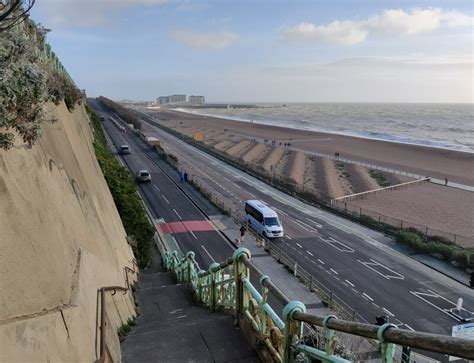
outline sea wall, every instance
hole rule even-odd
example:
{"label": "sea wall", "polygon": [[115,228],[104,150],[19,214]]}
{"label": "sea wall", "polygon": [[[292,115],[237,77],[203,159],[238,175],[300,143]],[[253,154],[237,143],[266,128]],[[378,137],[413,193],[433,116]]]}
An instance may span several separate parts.
{"label": "sea wall", "polygon": [[[94,154],[92,129],[84,105],[79,105],[70,113],[62,102],[59,106],[48,105],[48,117],[56,122],[42,124],[42,134],[38,142],[29,149],[17,136],[15,147],[7,151],[0,150],[0,263],[1,267],[0,288],[0,361],[16,362],[33,361],[95,361],[98,357],[99,331],[98,327],[100,314],[98,291],[101,287],[114,285],[126,287],[125,273],[131,281],[137,274],[128,272],[124,268],[134,269],[133,254],[114,203]],[[120,360],[120,347],[116,332],[119,326],[135,315],[135,306],[132,295],[128,292],[107,295],[107,339],[108,359]]]}

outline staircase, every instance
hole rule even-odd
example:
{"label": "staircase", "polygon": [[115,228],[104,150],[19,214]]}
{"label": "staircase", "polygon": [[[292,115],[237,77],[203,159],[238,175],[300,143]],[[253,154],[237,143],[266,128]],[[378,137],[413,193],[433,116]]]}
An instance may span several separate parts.
{"label": "staircase", "polygon": [[230,314],[220,313],[213,313],[210,309],[197,305],[193,298],[191,290],[184,284],[176,284],[176,279],[173,272],[164,272],[159,254],[156,250],[153,257],[153,265],[141,273],[139,280],[139,289],[136,297],[138,304],[139,316],[136,321],[136,325],[122,343],[122,362],[258,362],[257,354],[248,343],[237,327],[233,323],[234,319]]}

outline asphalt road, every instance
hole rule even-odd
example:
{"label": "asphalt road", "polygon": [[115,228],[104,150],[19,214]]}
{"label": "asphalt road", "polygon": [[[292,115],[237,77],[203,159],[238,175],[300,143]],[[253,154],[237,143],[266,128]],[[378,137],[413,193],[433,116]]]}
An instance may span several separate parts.
{"label": "asphalt road", "polygon": [[303,203],[283,193],[237,169],[189,145],[175,137],[149,124],[145,124],[145,134],[160,138],[168,151],[176,155],[187,172],[196,176],[220,194],[238,210],[243,210],[243,202],[248,199],[260,199],[276,210],[283,222],[286,237],[273,241],[302,266],[369,322],[374,323],[377,315],[389,315],[391,321],[403,328],[450,335],[452,326],[462,323],[448,311],[455,306],[459,297],[463,297],[465,310],[474,312],[474,294],[471,289],[429,268],[391,248],[395,242],[382,234]]}

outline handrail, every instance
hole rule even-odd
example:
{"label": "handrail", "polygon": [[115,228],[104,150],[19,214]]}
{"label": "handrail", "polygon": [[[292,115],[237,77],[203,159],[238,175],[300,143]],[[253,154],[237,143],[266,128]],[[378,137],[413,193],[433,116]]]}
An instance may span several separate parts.
{"label": "handrail", "polygon": [[[165,267],[176,273],[179,282],[189,283],[199,301],[213,310],[217,308],[233,308],[239,322],[248,321],[258,339],[276,362],[294,362],[296,355],[301,354],[327,362],[349,362],[345,359],[334,355],[336,331],[378,341],[383,362],[393,362],[395,344],[437,353],[448,354],[461,358],[474,359],[474,341],[442,335],[398,329],[394,324],[385,324],[381,326],[339,319],[333,315],[321,316],[306,313],[306,308],[303,303],[290,300],[271,280],[268,276],[264,276],[251,262],[251,252],[244,248],[238,248],[231,257],[220,263],[213,262],[206,271],[197,269],[193,252],[189,252],[181,260],[176,252],[171,253],[167,252],[163,258]],[[304,333],[303,324],[325,328],[325,350],[323,350],[303,344]],[[282,320],[267,302],[269,292],[284,304]],[[261,294],[250,281],[250,270],[253,270],[260,279]]]}
{"label": "handrail", "polygon": [[99,359],[96,360],[96,363],[101,363],[105,362],[106,348],[105,327],[106,329],[106,307],[105,300],[107,291],[113,291],[112,296],[116,294],[117,291],[123,291],[125,295],[131,288],[128,276],[128,272],[136,273],[138,270],[138,265],[135,259],[131,259],[131,263],[137,267],[137,271],[127,266],[124,267],[126,284],[126,287],[120,286],[108,286],[98,289],[98,293],[100,293],[101,304],[100,325],[100,342]]}

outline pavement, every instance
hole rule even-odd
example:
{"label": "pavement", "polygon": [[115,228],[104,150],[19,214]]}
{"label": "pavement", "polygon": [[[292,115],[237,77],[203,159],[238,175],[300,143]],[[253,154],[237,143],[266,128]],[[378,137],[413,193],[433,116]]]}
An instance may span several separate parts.
{"label": "pavement", "polygon": [[199,306],[195,303],[190,289],[184,284],[177,284],[173,272],[164,272],[161,263],[161,258],[155,245],[152,265],[140,273],[139,277],[138,290],[136,294],[139,315],[132,330],[121,344],[123,362],[231,362],[260,362],[255,351],[246,340],[240,329],[233,324],[233,317],[229,314],[218,312],[213,313],[209,309]]}

